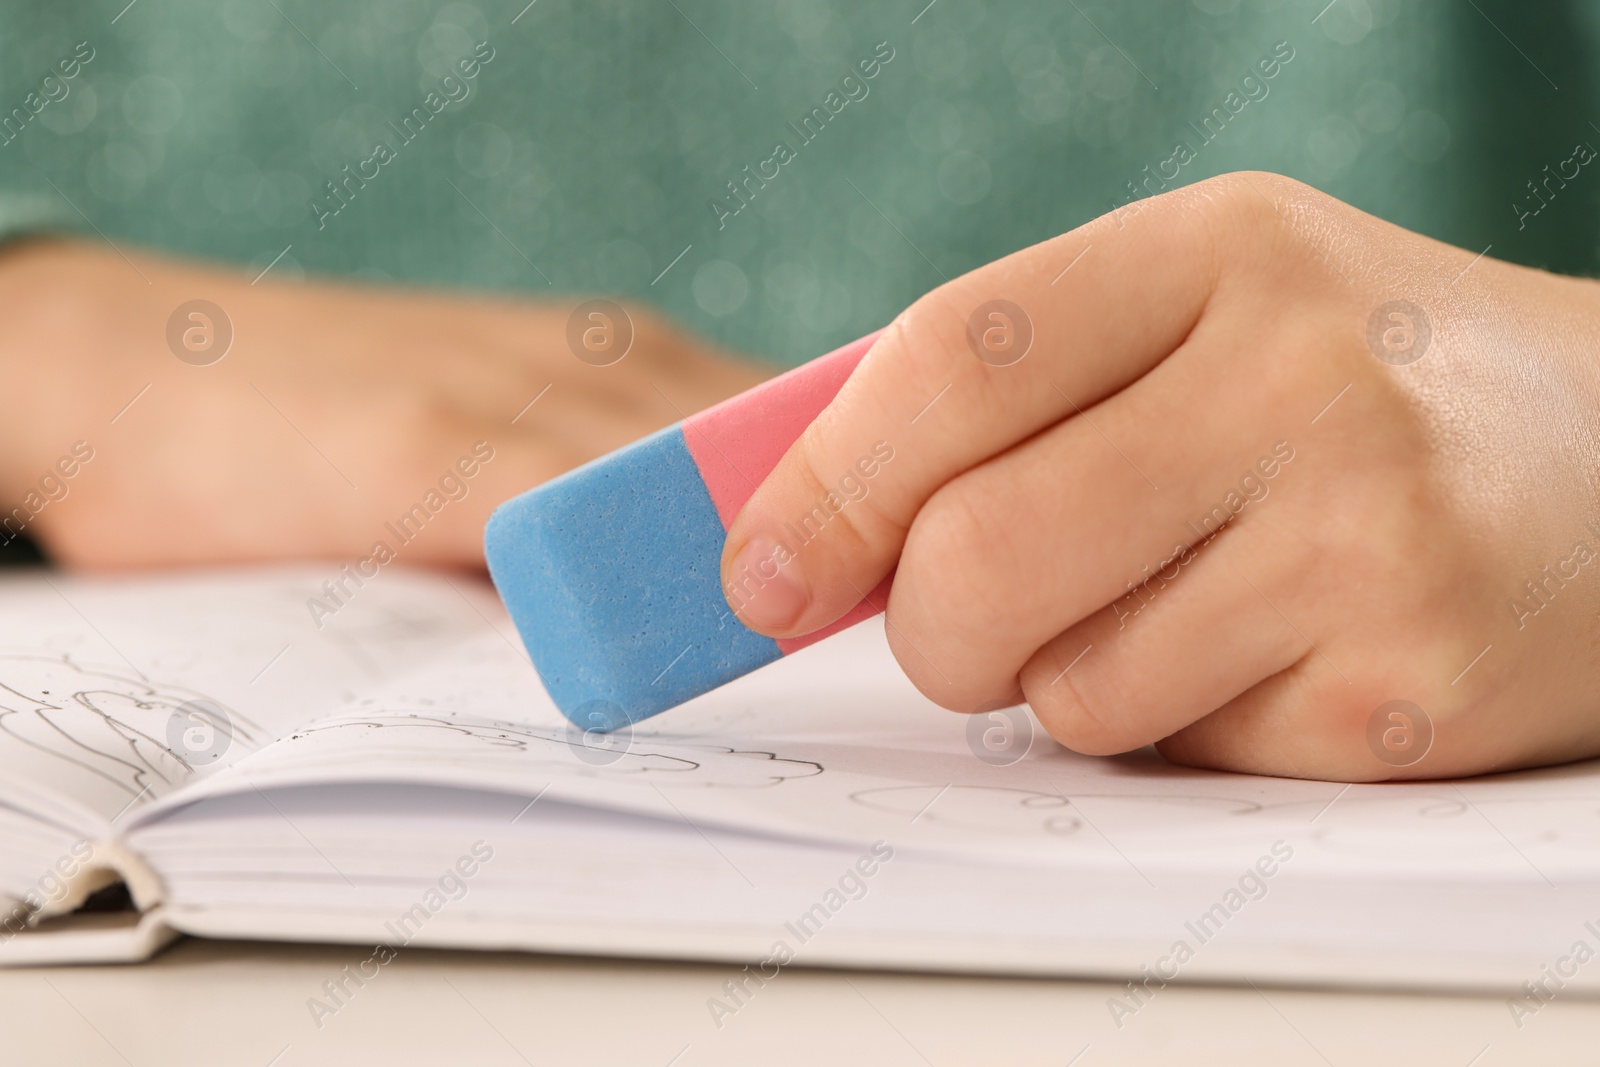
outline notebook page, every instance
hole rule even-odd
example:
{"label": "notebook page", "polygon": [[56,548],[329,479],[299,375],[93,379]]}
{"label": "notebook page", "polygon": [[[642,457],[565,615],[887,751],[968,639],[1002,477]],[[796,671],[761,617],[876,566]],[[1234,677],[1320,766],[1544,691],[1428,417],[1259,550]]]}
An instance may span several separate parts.
{"label": "notebook page", "polygon": [[305,566],[242,571],[209,571],[121,578],[82,578],[40,569],[0,577],[0,800],[94,836],[130,812],[216,771],[435,655],[439,657],[486,626],[479,609],[443,578],[388,571],[347,598],[333,614],[313,612],[307,604],[328,597],[322,584],[338,576],[335,566]]}
{"label": "notebook page", "polygon": [[[1198,771],[1170,766],[1149,750],[1111,759],[1076,756],[1054,744],[1023,715],[971,718],[942,711],[915,692],[895,667],[878,623],[864,624],[620,735],[584,740],[551,705],[502,618],[498,630],[482,632],[451,655],[243,760],[199,786],[193,796],[287,785],[388,781],[499,789],[685,822],[850,843],[890,840],[899,848],[917,848],[1015,862],[1160,871],[1206,869],[1238,873],[1281,839],[1295,846],[1297,869],[1427,877],[1468,876],[1523,882],[1600,874],[1600,775],[1588,764],[1453,783],[1404,783],[1354,786]],[[985,748],[983,732],[1004,724],[1033,736],[1002,760]]]}

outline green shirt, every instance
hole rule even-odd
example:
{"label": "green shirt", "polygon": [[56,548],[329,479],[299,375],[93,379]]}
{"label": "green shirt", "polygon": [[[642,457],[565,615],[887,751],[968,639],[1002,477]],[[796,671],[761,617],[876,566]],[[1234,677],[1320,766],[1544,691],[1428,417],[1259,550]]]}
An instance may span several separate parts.
{"label": "green shirt", "polygon": [[1598,38],[1594,5],[1483,0],[1144,0],[933,0],[535,0],[317,2],[304,0],[109,0],[67,5],[4,0],[0,16],[0,218],[9,231],[66,226],[113,241],[232,261],[254,276],[337,275],[502,290],[565,300],[594,291],[640,298],[737,349],[794,364],[874,328],[940,281],[1089,220],[1134,196],[1243,167],[1285,172],[1389,220],[1477,251],[1572,272],[1594,268],[1600,174],[1548,181],[1582,142],[1600,146],[1589,72]]}

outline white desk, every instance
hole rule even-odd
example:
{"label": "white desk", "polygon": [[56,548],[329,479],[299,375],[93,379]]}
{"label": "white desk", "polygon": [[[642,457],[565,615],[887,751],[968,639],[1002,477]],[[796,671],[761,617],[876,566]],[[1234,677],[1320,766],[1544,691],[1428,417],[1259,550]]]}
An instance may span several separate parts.
{"label": "white desk", "polygon": [[370,948],[298,947],[188,941],[141,967],[58,968],[0,972],[0,1063],[77,1067],[253,1067],[463,1065],[471,1067],[595,1064],[689,1067],[712,1065],[995,1065],[999,1067],[1192,1063],[1491,1066],[1520,1063],[1547,1065],[1600,1062],[1600,1001],[1565,997],[1545,1007],[1518,1031],[1503,998],[1168,987],[1118,1031],[1105,1005],[1113,986],[1086,982],[978,979],[790,969],[760,991],[718,1030],[705,1004],[732,972],[726,967],[405,950],[318,1029],[305,1002],[344,966],[367,958]]}

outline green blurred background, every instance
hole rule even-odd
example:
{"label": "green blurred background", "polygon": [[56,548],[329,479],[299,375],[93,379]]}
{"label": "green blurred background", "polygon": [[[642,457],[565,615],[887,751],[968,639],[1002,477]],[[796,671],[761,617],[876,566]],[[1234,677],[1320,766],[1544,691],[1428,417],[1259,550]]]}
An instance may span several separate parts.
{"label": "green blurred background", "polygon": [[[0,4],[0,108],[9,113],[82,41],[95,57],[0,150],[0,215],[11,229],[92,224],[112,239],[262,268],[287,247],[274,275],[345,275],[562,298],[599,291],[644,299],[734,349],[793,365],[877,326],[942,279],[1101,215],[1199,123],[1282,40],[1296,56],[1182,171],[1180,183],[1243,167],[1282,171],[1394,222],[1476,251],[1571,273],[1596,269],[1600,176],[1585,171],[1524,226],[1513,207],[1582,140],[1600,146],[1590,71],[1600,36],[1600,4],[1492,0],[1163,0],[1159,2],[918,0],[551,0],[438,4],[432,0],[115,0],[51,5],[12,0]],[[448,105],[320,231],[309,203],[325,182],[370,154],[480,40],[495,50],[461,102]],[[882,41],[895,57],[803,148],[786,125],[817,106]],[[721,228],[710,203],[743,168],[768,158],[781,138],[799,154]]]}

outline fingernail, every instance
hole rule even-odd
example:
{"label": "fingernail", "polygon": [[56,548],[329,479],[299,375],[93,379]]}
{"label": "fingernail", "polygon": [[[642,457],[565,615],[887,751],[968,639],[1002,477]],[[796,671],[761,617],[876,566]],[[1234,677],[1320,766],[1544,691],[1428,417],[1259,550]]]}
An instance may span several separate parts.
{"label": "fingernail", "polygon": [[737,616],[749,627],[760,632],[783,632],[792,627],[800,618],[810,601],[808,591],[794,555],[768,538],[758,536],[745,544],[734,557],[725,581],[725,593]]}

